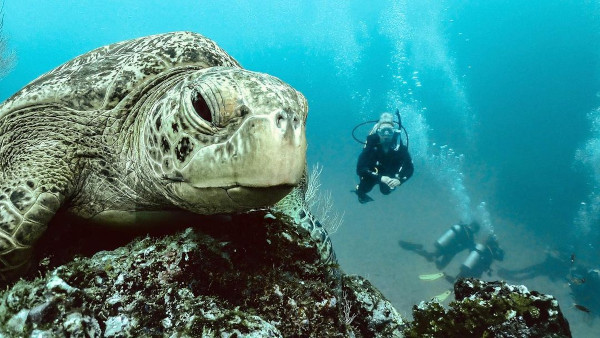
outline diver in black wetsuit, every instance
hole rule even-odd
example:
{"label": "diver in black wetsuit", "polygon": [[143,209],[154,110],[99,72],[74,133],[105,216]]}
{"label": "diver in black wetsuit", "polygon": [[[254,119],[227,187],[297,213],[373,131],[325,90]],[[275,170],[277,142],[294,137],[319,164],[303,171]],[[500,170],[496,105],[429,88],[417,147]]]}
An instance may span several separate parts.
{"label": "diver in black wetsuit", "polygon": [[357,165],[357,173],[360,178],[360,182],[356,188],[356,192],[360,203],[365,203],[373,200],[366,194],[372,189],[375,184],[379,183],[381,193],[387,195],[394,189],[402,184],[412,176],[414,169],[413,163],[407,147],[403,145],[400,136],[400,131],[394,127],[393,115],[389,113],[383,113],[371,133],[367,138],[366,143],[359,157]]}

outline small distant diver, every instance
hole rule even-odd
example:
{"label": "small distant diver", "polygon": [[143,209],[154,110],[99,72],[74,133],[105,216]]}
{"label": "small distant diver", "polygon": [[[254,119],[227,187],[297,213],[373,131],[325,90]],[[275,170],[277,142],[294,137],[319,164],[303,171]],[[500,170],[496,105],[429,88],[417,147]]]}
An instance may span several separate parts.
{"label": "small distant diver", "polygon": [[573,265],[571,262],[571,257],[575,257],[567,251],[555,248],[548,247],[544,249],[545,258],[543,261],[526,266],[521,268],[515,269],[499,268],[498,273],[499,277],[516,281],[521,281],[542,276],[548,277],[551,281],[561,281],[565,279],[565,274],[569,273],[569,271],[573,269]]}
{"label": "small distant diver", "polygon": [[573,266],[575,259],[575,255],[573,252],[570,257],[570,261]]}
{"label": "small distant diver", "polygon": [[[352,131],[352,135],[355,140],[364,145],[363,149],[357,161],[356,172],[360,180],[354,191],[358,197],[358,201],[363,204],[374,200],[366,194],[378,183],[382,194],[387,195],[410,178],[414,171],[414,165],[408,149],[408,134],[402,124],[398,108],[395,114],[398,121],[394,121],[394,117],[391,113],[383,112],[378,121],[367,121],[356,126]],[[354,133],[358,127],[371,123],[375,124],[364,142],[358,139]],[[406,145],[403,144],[401,135],[403,131],[406,137]]]}

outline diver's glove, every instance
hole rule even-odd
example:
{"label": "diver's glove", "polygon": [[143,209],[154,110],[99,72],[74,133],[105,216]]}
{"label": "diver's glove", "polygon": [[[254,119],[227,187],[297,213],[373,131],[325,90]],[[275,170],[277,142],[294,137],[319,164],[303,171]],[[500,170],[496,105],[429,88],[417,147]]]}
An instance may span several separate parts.
{"label": "diver's glove", "polygon": [[381,176],[381,182],[387,185],[392,189],[393,189],[401,184],[400,180],[399,180],[395,178],[391,178],[387,176]]}

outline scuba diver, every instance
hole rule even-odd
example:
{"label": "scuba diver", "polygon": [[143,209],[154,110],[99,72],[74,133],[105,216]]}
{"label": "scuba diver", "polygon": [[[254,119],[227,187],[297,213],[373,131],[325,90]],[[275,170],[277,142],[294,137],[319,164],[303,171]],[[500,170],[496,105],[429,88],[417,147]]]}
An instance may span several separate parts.
{"label": "scuba diver", "polygon": [[[400,121],[400,116],[397,109],[396,114],[399,122],[395,122],[392,113],[383,113],[367,137],[364,147],[358,159],[356,171],[360,179],[355,191],[358,196],[359,203],[363,204],[374,200],[366,194],[378,183],[382,194],[386,195],[402,184],[412,176],[414,169],[413,163],[410,155],[408,151],[408,135],[406,145],[403,144],[400,135],[402,129],[406,133]],[[362,124],[373,122],[376,121],[369,121]],[[400,128],[395,128],[396,123]]]}
{"label": "scuba diver", "polygon": [[[499,245],[496,237],[492,232],[487,236],[485,242],[479,244],[475,239],[475,234],[479,231],[480,227],[478,222],[454,224],[437,239],[434,243],[435,248],[432,253],[424,249],[422,244],[414,243],[403,241],[399,241],[400,246],[404,249],[412,251],[424,257],[429,261],[435,260],[436,267],[441,270],[442,268],[446,267],[456,254],[466,249],[469,250],[469,254],[460,267],[460,271],[456,276],[452,276],[440,271],[433,273],[419,275],[419,279],[423,281],[434,281],[442,278],[453,285],[459,278],[473,277],[478,278],[485,272],[491,273],[491,265],[494,260],[501,261],[504,259],[504,252]],[[434,300],[440,303],[447,299],[452,292],[452,288],[433,297]]]}
{"label": "scuba diver", "polygon": [[573,267],[574,255],[563,249],[560,249],[547,247],[544,251],[545,255],[545,259],[541,262],[530,265],[517,269],[500,268],[497,275],[501,278],[519,282],[541,276],[547,277],[550,281],[554,282],[562,280],[565,278],[565,274],[569,273]]}
{"label": "scuba diver", "polygon": [[435,261],[436,266],[439,270],[445,268],[455,255],[466,249],[470,251],[468,256],[461,265],[459,274],[455,277],[446,276],[445,274],[438,274],[424,275],[426,280],[432,280],[434,275],[437,278],[444,276],[451,282],[460,277],[479,277],[485,272],[491,271],[490,266],[494,260],[502,261],[504,257],[504,252],[499,246],[496,236],[491,233],[483,243],[478,243],[475,239],[475,234],[479,231],[480,227],[479,222],[472,222],[468,224],[464,223],[455,224],[446,231],[434,242],[435,250],[432,252],[423,249],[423,245],[404,241],[399,241],[400,246],[405,249],[412,251],[424,257],[429,261]]}
{"label": "scuba diver", "polygon": [[444,268],[452,259],[456,254],[465,249],[474,248],[476,245],[474,239],[474,235],[479,231],[480,227],[479,222],[473,222],[469,224],[459,223],[452,226],[434,242],[435,251],[432,255],[435,259],[436,267],[439,269]]}

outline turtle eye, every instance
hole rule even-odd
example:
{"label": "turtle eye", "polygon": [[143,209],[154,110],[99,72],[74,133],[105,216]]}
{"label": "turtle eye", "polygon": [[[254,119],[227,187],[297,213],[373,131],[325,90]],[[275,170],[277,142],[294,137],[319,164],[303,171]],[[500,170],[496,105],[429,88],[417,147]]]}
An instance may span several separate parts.
{"label": "turtle eye", "polygon": [[212,123],[212,114],[206,101],[203,96],[199,93],[197,93],[195,97],[192,100],[192,104],[197,114],[202,118],[210,123]]}

